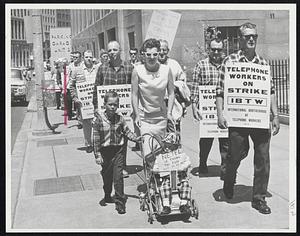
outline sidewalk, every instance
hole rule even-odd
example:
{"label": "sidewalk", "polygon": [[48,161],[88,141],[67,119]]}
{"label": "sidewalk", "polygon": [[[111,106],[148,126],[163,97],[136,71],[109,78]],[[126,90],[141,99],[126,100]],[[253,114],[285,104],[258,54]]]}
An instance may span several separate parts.
{"label": "sidewalk", "polygon": [[234,198],[230,200],[226,200],[223,194],[222,187],[223,182],[219,179],[220,156],[218,150],[218,141],[215,140],[208,160],[209,170],[209,175],[199,177],[193,175],[193,168],[198,167],[198,127],[191,117],[193,113],[188,109],[188,117],[183,120],[182,133],[183,149],[191,158],[192,163],[190,183],[192,187],[192,196],[196,201],[199,207],[199,219],[191,218],[189,222],[184,222],[179,219],[162,224],[156,221],[151,225],[147,221],[147,214],[139,209],[138,190],[142,188],[143,182],[142,160],[139,152],[132,152],[131,148],[135,144],[129,141],[127,157],[127,163],[130,177],[125,179],[125,192],[128,197],[125,215],[120,215],[115,211],[113,203],[103,208],[98,203],[103,196],[102,181],[99,173],[100,167],[95,164],[93,153],[87,154],[84,149],[83,131],[77,129],[77,121],[73,120],[64,125],[63,111],[50,108],[49,113],[50,124],[58,124],[56,131],[61,133],[44,136],[33,136],[31,132],[37,120],[37,112],[28,112],[24,121],[24,126],[28,135],[28,141],[24,159],[24,163],[19,189],[12,181],[12,197],[16,203],[16,210],[12,212],[13,229],[63,230],[68,231],[81,229],[85,231],[103,231],[107,230],[122,231],[131,230],[145,231],[149,230],[158,231],[167,230],[186,231],[217,231],[254,230],[261,231],[270,229],[285,230],[289,229],[289,126],[281,125],[280,133],[272,138],[271,145],[271,172],[269,184],[269,195],[267,200],[272,210],[271,215],[262,215],[251,207],[251,203],[253,168],[253,155],[252,144],[247,158],[243,160],[239,168]]}

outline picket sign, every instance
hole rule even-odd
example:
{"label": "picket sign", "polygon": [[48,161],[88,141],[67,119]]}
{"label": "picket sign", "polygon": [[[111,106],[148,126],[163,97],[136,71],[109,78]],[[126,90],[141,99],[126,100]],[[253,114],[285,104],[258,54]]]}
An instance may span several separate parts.
{"label": "picket sign", "polygon": [[182,171],[187,169],[187,168],[191,166],[191,162],[189,156],[186,155],[181,148],[178,149],[170,152],[164,153],[162,153],[156,156],[156,159],[152,170],[155,172],[174,171],[174,170],[178,171]]}

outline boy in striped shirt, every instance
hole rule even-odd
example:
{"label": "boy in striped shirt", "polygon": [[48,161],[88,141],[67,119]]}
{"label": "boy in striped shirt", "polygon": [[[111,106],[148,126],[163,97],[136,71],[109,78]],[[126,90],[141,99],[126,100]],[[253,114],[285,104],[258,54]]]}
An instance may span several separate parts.
{"label": "boy in striped shirt", "polygon": [[[125,137],[132,141],[137,142],[141,141],[142,137],[138,137],[130,130],[121,114],[117,113],[117,110],[119,106],[119,98],[117,92],[111,91],[105,94],[104,101],[105,111],[101,113],[96,113],[93,122],[93,131],[94,151],[96,162],[97,164],[102,166],[101,174],[103,179],[103,186],[105,197],[100,201],[100,205],[105,206],[106,204],[115,202],[117,212],[120,214],[126,214],[125,205],[126,199],[124,193],[124,184],[122,172],[124,165],[123,163],[124,159],[124,148],[126,148],[126,142],[124,142]],[[115,195],[115,199],[112,199],[111,195],[112,189],[112,183],[114,183]]]}

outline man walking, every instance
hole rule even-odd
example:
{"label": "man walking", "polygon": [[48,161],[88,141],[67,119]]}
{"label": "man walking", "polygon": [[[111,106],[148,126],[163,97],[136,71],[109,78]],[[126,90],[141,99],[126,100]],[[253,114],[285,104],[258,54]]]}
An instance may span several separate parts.
{"label": "man walking", "polygon": [[[116,41],[110,41],[107,46],[109,58],[109,62],[106,64],[102,64],[99,68],[97,73],[96,78],[93,96],[93,103],[95,112],[99,112],[98,111],[97,86],[104,85],[130,84],[131,84],[131,76],[133,68],[131,62],[123,61],[120,56],[120,44]],[[125,169],[126,165],[127,143],[127,138],[124,144],[125,148],[124,149],[124,164],[123,177],[128,177],[128,173]]]}
{"label": "man walking", "polygon": [[79,119],[80,119],[82,123],[85,142],[86,148],[86,152],[89,153],[93,152],[93,148],[91,136],[92,134],[92,118],[88,119],[83,119],[80,109],[82,105],[81,101],[78,99],[76,89],[76,84],[82,82],[87,82],[94,83],[95,81],[96,75],[98,68],[98,66],[93,64],[92,60],[93,58],[93,54],[91,50],[88,50],[84,52],[84,61],[72,71],[71,76],[71,83],[70,87],[71,95],[77,107],[78,106],[79,107],[78,111],[80,112]]}
{"label": "man walking", "polygon": [[[212,85],[216,86],[219,75],[219,71],[221,62],[221,54],[224,46],[222,40],[215,38],[211,40],[209,47],[209,57],[205,59],[199,61],[195,67],[193,73],[193,81],[191,90],[192,106],[193,114],[194,118],[198,121],[202,120],[202,116],[199,110],[199,85]],[[212,146],[214,138],[200,138],[199,142],[199,146],[200,150],[199,155],[200,160],[199,163],[199,174],[204,174],[208,173],[207,162],[208,156]],[[221,168],[220,177],[223,181],[225,170],[225,161],[228,151],[228,138],[219,138],[219,149],[221,156]]]}
{"label": "man walking", "polygon": [[[182,69],[180,65],[176,60],[169,57],[168,55],[169,51],[168,42],[165,40],[160,39],[160,50],[159,54],[158,61],[162,64],[168,65],[170,67],[174,82],[179,81],[187,82],[186,81],[186,76]],[[167,132],[174,132],[174,125],[172,124],[168,121],[167,130]],[[176,122],[176,130],[179,134],[180,132],[180,124],[181,118],[179,118]],[[180,107],[181,106],[185,104],[181,104],[176,101],[175,100],[173,111],[176,105]],[[178,110],[182,110],[182,117],[185,113],[185,107],[181,107],[183,108]],[[176,83],[174,83],[175,87],[176,90]],[[177,98],[176,94],[175,95]]]}
{"label": "man walking", "polygon": [[[67,106],[68,120],[71,120],[74,115],[73,114],[72,103],[73,103],[71,94],[70,89],[71,83],[71,77],[72,71],[74,71],[76,66],[77,67],[78,67],[82,61],[81,60],[81,53],[78,51],[74,51],[76,52],[72,52],[71,57],[72,58],[72,62],[68,67],[68,73],[67,90]],[[78,116],[79,112],[77,110],[77,118],[79,119]],[[83,126],[81,125],[83,124],[79,123],[78,126]],[[79,108],[76,109],[79,110]],[[79,122],[81,121],[77,121]]]}
{"label": "man walking", "polygon": [[[256,209],[263,214],[267,214],[271,213],[271,209],[267,204],[265,200],[268,185],[270,169],[270,162],[269,153],[271,133],[271,129],[273,128],[273,135],[276,135],[279,131],[280,126],[279,121],[273,80],[271,78],[271,99],[270,109],[273,116],[272,125],[274,127],[267,129],[252,128],[236,127],[229,127],[229,154],[227,158],[225,178],[223,188],[225,196],[229,199],[233,198],[234,190],[234,184],[236,177],[236,173],[242,159],[248,155],[249,147],[249,142],[248,137],[250,136],[254,145],[254,175],[253,184],[252,207]],[[216,98],[218,118],[218,124],[220,128],[227,128],[227,123],[222,113],[224,96],[224,82],[226,65],[233,62],[246,63],[250,64],[269,65],[266,61],[256,53],[256,47],[258,35],[257,32],[256,25],[248,22],[240,26],[239,31],[239,40],[240,50],[236,53],[234,53],[225,58],[221,66],[221,74],[216,91]]]}

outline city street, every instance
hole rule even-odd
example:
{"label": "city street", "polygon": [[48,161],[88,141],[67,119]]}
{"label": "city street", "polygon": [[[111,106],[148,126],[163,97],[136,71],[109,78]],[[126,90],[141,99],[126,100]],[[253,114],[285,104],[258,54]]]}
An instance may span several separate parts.
{"label": "city street", "polygon": [[[77,120],[68,121],[67,125],[63,125],[63,111],[49,108],[49,119],[52,124],[58,124],[57,135],[34,136],[28,131],[28,141],[20,184],[19,194],[16,203],[15,213],[12,217],[13,229],[47,229],[56,230],[71,229],[76,230],[80,229],[100,231],[111,230],[115,231],[132,230],[174,230],[174,229],[203,231],[212,230],[232,231],[241,229],[246,230],[265,230],[269,229],[284,230],[289,229],[289,185],[285,184],[289,182],[289,149],[289,126],[282,124],[280,133],[272,139],[271,156],[271,173],[267,200],[272,210],[271,215],[264,215],[251,208],[251,202],[253,167],[253,150],[250,151],[248,156],[242,163],[239,169],[234,199],[230,200],[225,199],[222,189],[222,183],[219,178],[219,171],[220,157],[218,151],[218,141],[214,142],[208,162],[210,174],[198,176],[193,175],[198,163],[198,129],[191,116],[191,110],[188,108],[188,115],[183,121],[182,138],[184,151],[190,156],[192,163],[190,171],[190,182],[192,186],[192,195],[199,207],[199,219],[192,218],[188,221],[184,221],[179,217],[170,217],[164,222],[155,221],[152,225],[147,222],[147,213],[140,210],[139,205],[138,194],[144,187],[142,160],[139,152],[132,152],[131,148],[134,144],[130,142],[128,152],[127,163],[130,176],[125,182],[125,192],[127,196],[127,213],[123,215],[118,215],[112,204],[102,208],[98,203],[103,196],[102,185],[102,179],[99,174],[100,167],[95,164],[93,154],[87,154],[83,149],[84,144],[82,130],[77,130]],[[34,127],[37,120],[36,113],[28,112],[23,127]]]}
{"label": "city street", "polygon": [[[11,148],[6,155],[6,232],[32,232],[225,232],[229,233],[242,232],[296,232],[296,188],[296,147],[295,110],[291,109],[296,103],[295,69],[296,53],[290,49],[295,47],[296,5],[290,4],[281,7],[265,4],[237,4],[233,7],[214,4],[183,4],[180,8],[172,4],[158,6],[136,4],[131,8],[97,4],[87,7],[83,4],[56,6],[52,4],[6,4],[7,29],[5,36],[9,60],[7,66],[11,71],[9,78],[10,96],[19,102],[12,101],[7,110],[7,143],[11,142]],[[143,151],[147,152],[145,147],[136,152],[136,143],[128,141],[126,158],[123,151],[112,152],[133,137],[122,118],[115,114],[116,109],[123,115],[131,131],[156,137],[165,132],[165,119],[181,121],[179,139],[174,132],[163,138],[159,157],[148,139],[144,142],[151,150],[149,155],[155,165],[145,169]],[[230,128],[228,141],[215,138],[210,150],[205,151],[211,144],[209,139],[200,141],[200,137],[217,137],[227,133],[226,127]],[[129,175],[122,174],[121,158],[126,159],[126,169]],[[123,195],[125,206],[114,200]],[[108,200],[111,188],[103,186],[112,183],[112,200]],[[221,180],[221,148],[223,169],[226,173]],[[105,108],[102,119],[96,115]],[[175,138],[181,145],[174,147]],[[201,163],[200,167],[199,146],[201,146]],[[139,125],[135,128],[132,119]],[[167,174],[170,182],[164,181]],[[269,126],[273,134],[270,138]],[[124,195],[122,182],[124,176]]]}
{"label": "city street", "polygon": [[27,111],[27,107],[33,91],[34,81],[29,81],[28,84],[28,92],[26,100],[27,98],[27,103],[13,102],[12,101],[11,108],[11,151],[13,150],[16,139],[19,131],[23,122],[25,115]]}

